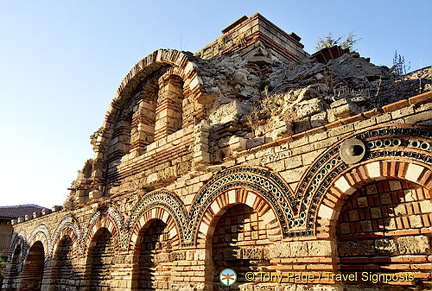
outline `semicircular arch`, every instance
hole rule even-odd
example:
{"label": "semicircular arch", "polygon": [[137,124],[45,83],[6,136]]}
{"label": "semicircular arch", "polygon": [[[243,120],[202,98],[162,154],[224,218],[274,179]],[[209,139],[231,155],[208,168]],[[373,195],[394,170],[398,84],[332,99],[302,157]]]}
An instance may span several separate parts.
{"label": "semicircular arch", "polygon": [[[397,180],[411,182],[425,188],[432,194],[432,181],[430,181],[432,174],[431,166],[412,159],[400,159],[396,161],[391,159],[381,158],[368,161],[352,167],[344,171],[331,181],[326,194],[323,198],[321,202],[315,217],[316,227],[321,226],[336,226],[342,206],[347,199],[360,188],[374,182],[385,180]],[[324,221],[320,220],[324,217]]]}
{"label": "semicircular arch", "polygon": [[51,252],[54,253],[59,243],[63,238],[65,236],[69,236],[72,240],[73,243],[77,249],[79,254],[83,254],[84,250],[81,244],[82,229],[81,229],[77,220],[71,215],[70,215],[62,219],[62,220],[58,225],[56,229],[53,234],[53,239],[52,237],[53,244],[52,246],[53,248]]}
{"label": "semicircular arch", "polygon": [[51,257],[52,253],[51,254],[52,246],[52,241],[50,233],[48,227],[44,224],[40,224],[33,230],[28,239],[28,243],[29,249],[33,246],[33,244],[39,241],[42,243],[45,253],[45,258]]}
{"label": "semicircular arch", "polygon": [[10,248],[8,256],[8,261],[11,261],[13,255],[16,249],[20,244],[21,248],[21,255],[25,254],[29,246],[25,238],[25,233],[26,232],[22,231],[19,233],[13,233],[13,236],[12,236]]}
{"label": "semicircular arch", "polygon": [[259,194],[247,187],[244,186],[239,188],[232,188],[220,193],[216,196],[211,204],[205,210],[196,230],[194,241],[198,241],[200,240],[207,242],[207,238],[211,237],[215,229],[215,224],[218,220],[228,209],[236,205],[242,204],[252,208],[264,222],[267,230],[272,230],[271,235],[274,241],[282,238],[281,224],[277,217],[275,210],[267,200]]}
{"label": "semicircular arch", "polygon": [[201,97],[205,92],[205,88],[202,80],[199,74],[197,64],[193,62],[193,57],[183,52],[172,49],[159,49],[150,54],[136,64],[129,72],[121,82],[111,103],[107,111],[105,120],[102,126],[97,133],[98,136],[103,136],[105,141],[109,141],[111,137],[111,124],[115,123],[117,117],[129,98],[136,88],[144,78],[159,69],[165,66],[170,66],[172,74],[178,76],[183,80],[185,91],[196,100],[206,99]]}
{"label": "semicircular arch", "polygon": [[[322,222],[318,221],[319,217],[333,220],[338,214],[337,210],[343,202],[339,200],[342,195],[349,195],[355,192],[357,188],[370,182],[382,179],[398,179],[411,181],[430,189],[432,183],[428,182],[431,176],[430,170],[432,166],[432,140],[430,135],[431,129],[426,127],[415,127],[403,124],[393,124],[391,125],[379,126],[348,136],[331,147],[317,158],[304,174],[296,190],[296,195],[300,206],[298,210],[305,218],[300,226],[303,231],[316,235],[317,229]],[[350,138],[355,138],[365,143],[366,151],[363,161],[353,164],[348,164],[343,161],[340,155],[340,148],[342,143]]]}
{"label": "semicircular arch", "polygon": [[87,252],[98,231],[104,228],[108,230],[115,240],[116,246],[119,249],[123,249],[126,235],[126,231],[124,225],[122,216],[118,209],[115,206],[111,205],[107,208],[102,207],[94,212],[90,218],[84,233],[81,238],[82,244]]}
{"label": "semicircular arch", "polygon": [[[290,188],[278,174],[268,169],[262,167],[242,166],[236,166],[220,172],[203,187],[202,187],[192,203],[191,209],[189,213],[190,221],[190,225],[185,235],[185,245],[194,245],[198,236],[200,224],[206,212],[218,196],[233,189],[247,189],[250,193],[254,193],[270,205],[280,224],[282,231],[282,235],[285,237],[289,235],[290,223],[293,218],[293,213],[296,206],[295,198]],[[244,198],[238,197],[239,203]]]}
{"label": "semicircular arch", "polygon": [[172,217],[173,225],[168,227],[173,231],[172,236],[174,236],[174,231],[177,233],[181,243],[183,240],[183,235],[184,231],[183,228],[188,225],[188,216],[184,205],[179,196],[174,193],[166,190],[153,191],[155,192],[146,193],[144,197],[133,207],[130,217],[126,225],[130,232],[129,231],[128,245],[129,249],[133,248],[135,244],[139,233],[144,226],[154,219],[159,219],[166,223],[170,217]]}

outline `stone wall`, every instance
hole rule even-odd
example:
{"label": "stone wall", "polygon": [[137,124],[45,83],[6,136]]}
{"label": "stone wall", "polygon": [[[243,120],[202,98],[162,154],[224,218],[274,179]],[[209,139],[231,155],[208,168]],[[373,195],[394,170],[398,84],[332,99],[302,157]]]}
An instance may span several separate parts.
{"label": "stone wall", "polygon": [[[5,290],[27,289],[54,290],[65,288],[91,290],[349,290],[365,289],[376,290],[431,289],[432,249],[431,245],[432,137],[431,124],[432,92],[398,97],[398,101],[374,108],[367,101],[353,105],[350,97],[334,100],[334,91],[317,89],[323,85],[310,86],[311,81],[322,84],[319,75],[334,76],[326,67],[306,61],[298,67],[272,59],[278,57],[256,41],[255,54],[244,54],[250,47],[219,55],[207,60],[191,54],[172,50],[158,50],[138,63],[122,82],[101,127],[91,138],[95,156],[86,162],[72,186],[63,208],[15,221],[7,275],[3,286]],[[306,114],[304,119],[286,117],[304,109],[299,103],[314,99],[333,117],[311,127],[311,117],[320,113]],[[223,286],[218,274],[226,267],[237,271],[238,281],[231,287]],[[231,33],[241,30],[246,20],[242,19],[224,31]],[[286,81],[272,87],[262,86],[280,77]],[[301,82],[306,90],[287,85]],[[260,28],[269,29],[254,17]],[[305,72],[314,66],[320,70]],[[295,94],[296,104],[290,101]]]}

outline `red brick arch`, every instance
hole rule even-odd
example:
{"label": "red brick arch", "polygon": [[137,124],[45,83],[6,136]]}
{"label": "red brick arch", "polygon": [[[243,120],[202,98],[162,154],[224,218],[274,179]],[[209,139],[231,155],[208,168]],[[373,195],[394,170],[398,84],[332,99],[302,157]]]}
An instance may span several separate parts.
{"label": "red brick arch", "polygon": [[176,50],[168,49],[159,49],[138,62],[125,77],[121,83],[108,109],[105,121],[100,130],[105,138],[110,138],[106,136],[106,134],[115,118],[123,103],[130,95],[143,78],[156,70],[166,65],[173,66],[170,70],[171,73],[182,78],[184,83],[184,87],[190,96],[194,96],[196,100],[200,100],[205,91],[202,81],[198,74],[197,65],[193,63],[187,55]]}
{"label": "red brick arch", "polygon": [[199,76],[198,67],[193,61],[191,56],[179,51],[170,49],[159,49],[138,62],[125,77],[121,83],[107,111],[105,120],[100,128],[93,137],[95,156],[93,167],[93,174],[97,179],[101,178],[101,168],[106,157],[105,153],[109,147],[117,117],[119,116],[128,100],[145,77],[157,70],[163,67],[170,66],[169,73],[180,77],[183,82],[183,87],[185,94],[185,98],[191,98],[191,100],[195,100],[199,103],[205,102],[207,94],[204,87],[201,77]]}
{"label": "red brick arch", "polygon": [[199,242],[203,242],[207,239],[212,236],[213,233],[218,220],[230,207],[240,204],[244,204],[252,208],[261,217],[268,223],[268,229],[273,229],[272,235],[279,238],[282,238],[282,234],[281,227],[274,210],[266,200],[258,194],[252,191],[242,188],[234,188],[223,192],[218,195],[207,208],[204,212],[201,220],[198,225],[197,240]]}
{"label": "red brick arch", "polygon": [[138,242],[139,237],[139,233],[154,221],[159,219],[167,225],[167,229],[170,234],[170,238],[179,237],[179,231],[175,222],[175,221],[169,212],[160,207],[153,207],[142,214],[142,215],[135,223],[132,228],[131,233],[129,245],[129,249],[133,250]]}
{"label": "red brick arch", "polygon": [[71,226],[65,226],[60,233],[57,239],[53,244],[53,250],[52,254],[54,255],[62,239],[67,236],[71,238],[74,248],[78,253],[81,253],[82,248],[80,245],[80,243],[79,238]]}
{"label": "red brick arch", "polygon": [[78,252],[78,253],[82,253],[82,246],[80,240],[81,230],[76,220],[70,217],[65,217],[59,224],[57,228],[54,232],[52,240],[53,241],[52,246],[52,253],[54,255],[59,243],[65,236],[69,236],[72,240],[74,247]]}
{"label": "red brick arch", "polygon": [[331,227],[336,225],[341,210],[345,200],[359,188],[373,182],[388,179],[394,179],[403,180],[415,183],[423,187],[432,192],[432,171],[428,165],[416,161],[405,159],[391,160],[383,159],[371,160],[361,164],[353,166],[333,179],[327,192],[320,204],[317,216],[317,223],[321,226],[322,230],[327,227]]}
{"label": "red brick arch", "polygon": [[88,227],[88,231],[85,235],[84,239],[86,250],[84,251],[88,252],[89,248],[91,248],[95,241],[96,234],[102,229],[106,228],[110,233],[113,237],[115,242],[116,248],[118,251],[120,248],[120,244],[119,231],[116,226],[115,222],[108,216],[101,216],[100,218],[95,221],[91,222],[89,226]]}
{"label": "red brick arch", "polygon": [[124,78],[120,84],[113,102],[124,97],[129,93],[130,88],[135,86],[143,76],[147,75],[158,68],[164,65],[171,65],[173,68],[173,74],[180,76],[185,81],[185,86],[192,92],[198,94],[195,96],[199,97],[199,94],[205,92],[202,80],[199,76],[196,64],[191,60],[191,57],[182,52],[172,49],[160,49],[155,51],[137,63]]}
{"label": "red brick arch", "polygon": [[37,226],[31,234],[28,239],[29,250],[36,242],[40,241],[42,243],[44,251],[45,258],[49,257],[53,254],[49,251],[52,250],[52,243],[50,234],[48,229],[46,225],[42,224],[38,226]]}

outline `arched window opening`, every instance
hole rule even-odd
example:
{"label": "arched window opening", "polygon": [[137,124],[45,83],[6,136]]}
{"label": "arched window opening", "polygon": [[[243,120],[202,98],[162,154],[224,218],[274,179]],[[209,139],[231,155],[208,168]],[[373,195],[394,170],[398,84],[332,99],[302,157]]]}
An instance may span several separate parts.
{"label": "arched window opening", "polygon": [[169,236],[167,224],[158,219],[150,223],[148,227],[140,233],[136,250],[136,254],[138,261],[138,265],[135,278],[133,285],[135,290],[143,290],[147,291],[154,290],[172,290],[172,280],[170,256],[171,247],[171,243]]}
{"label": "arched window opening", "polygon": [[42,285],[42,281],[44,273],[44,264],[45,260],[44,253],[44,248],[42,242],[38,241],[33,244],[33,245],[29,250],[24,266],[22,274],[20,286],[19,290],[41,290]]}
{"label": "arched window opening", "polygon": [[156,102],[159,90],[155,75],[153,77],[146,80],[143,85],[143,90],[137,93],[134,98],[135,102],[132,119],[131,140],[131,151],[136,150],[139,154],[146,146],[154,141],[156,113]]}
{"label": "arched window opening", "polygon": [[90,277],[90,290],[107,290],[111,288],[110,283],[114,266],[115,254],[114,239],[108,229],[104,228],[97,232],[92,243],[92,245],[89,251],[88,268],[91,268],[89,273]]}
{"label": "arched window opening", "polygon": [[17,280],[19,274],[22,270],[22,264],[20,261],[21,249],[22,251],[21,245],[18,245],[15,249],[15,250],[11,259],[9,273],[9,278],[12,278],[13,280]]}
{"label": "arched window opening", "polygon": [[108,154],[109,159],[119,159],[125,154],[129,152],[131,141],[131,131],[132,113],[128,108],[124,108],[114,128],[114,130],[110,144],[110,148]]}
{"label": "arched window opening", "polygon": [[65,236],[59,243],[56,250],[54,258],[54,267],[52,271],[52,277],[54,284],[54,290],[66,290],[69,288],[78,288],[80,280],[80,276],[75,268],[73,261],[74,260],[73,247],[73,241],[69,236]]}
{"label": "arched window opening", "polygon": [[338,252],[340,259],[340,268],[343,273],[358,273],[358,280],[352,284],[377,285],[374,278],[380,274],[388,274],[394,276],[389,280],[379,279],[379,284],[393,285],[392,290],[401,290],[407,288],[402,285],[414,285],[417,278],[424,278],[426,272],[430,271],[429,263],[426,258],[432,254],[431,241],[432,230],[430,230],[432,205],[428,190],[413,183],[400,180],[387,180],[372,183],[358,190],[348,198],[342,209],[338,220],[337,229]]}
{"label": "arched window opening", "polygon": [[[244,204],[238,204],[228,209],[219,219],[213,233],[212,242],[212,258],[214,267],[213,286],[218,290],[223,287],[219,280],[219,274],[223,269],[230,268],[236,270],[239,284],[247,283],[244,278],[246,273],[250,271],[254,272],[258,271],[259,266],[268,266],[270,262],[264,245],[259,246],[255,245],[257,240],[265,241],[268,238],[266,230],[265,223],[260,215],[250,207]],[[237,286],[232,286],[230,290],[239,290]]]}

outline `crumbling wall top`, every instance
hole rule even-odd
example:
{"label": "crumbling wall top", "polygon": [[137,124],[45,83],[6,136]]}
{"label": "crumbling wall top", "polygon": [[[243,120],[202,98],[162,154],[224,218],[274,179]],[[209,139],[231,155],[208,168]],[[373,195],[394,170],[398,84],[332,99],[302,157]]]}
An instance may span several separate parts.
{"label": "crumbling wall top", "polygon": [[243,50],[259,42],[263,44],[265,48],[270,49],[273,55],[279,59],[286,62],[299,61],[309,55],[303,50],[304,45],[300,43],[301,38],[294,33],[288,34],[274,24],[258,13],[248,18],[245,15],[221,31],[223,35],[199,51],[196,55],[202,58],[207,59],[224,54],[228,54],[236,50]]}

